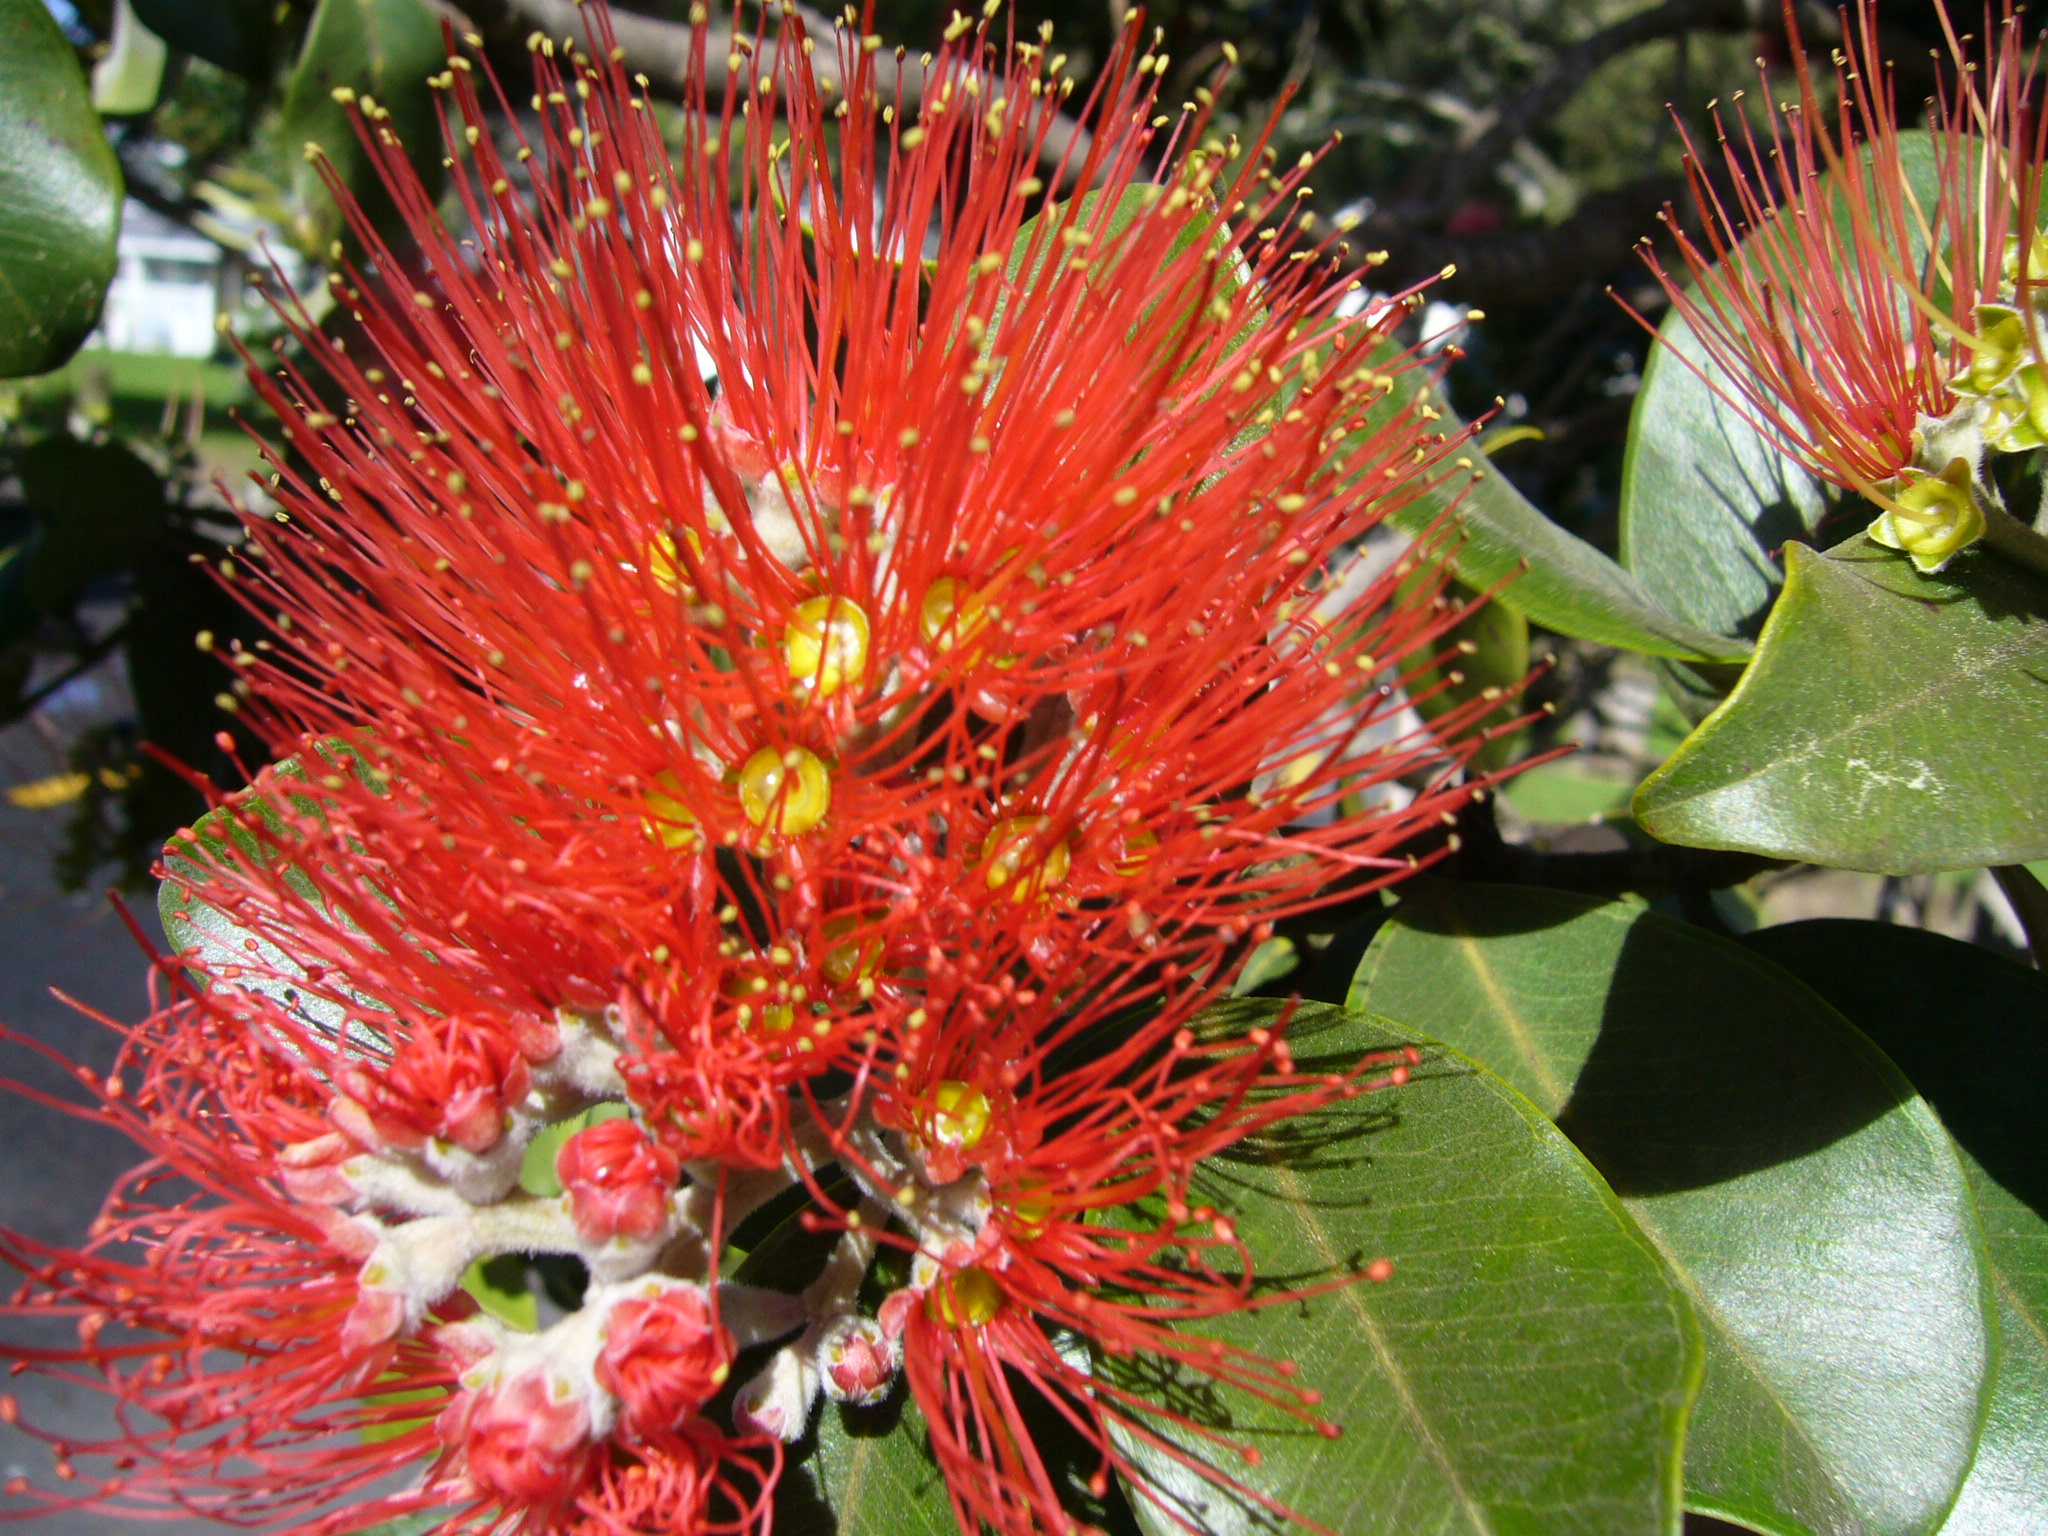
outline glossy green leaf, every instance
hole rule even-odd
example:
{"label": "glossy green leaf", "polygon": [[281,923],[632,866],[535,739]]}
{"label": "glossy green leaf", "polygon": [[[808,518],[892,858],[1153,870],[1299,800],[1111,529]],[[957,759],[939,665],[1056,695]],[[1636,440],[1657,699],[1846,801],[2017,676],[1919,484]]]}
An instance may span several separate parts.
{"label": "glossy green leaf", "polygon": [[[1672,611],[1712,632],[1755,637],[1783,581],[1779,552],[1789,541],[1805,542],[1829,511],[1830,492],[1762,435],[1728,400],[1740,398],[1740,387],[1709,359],[1682,315],[1675,308],[1665,318],[1632,411],[1620,502],[1620,558],[1652,596]],[[1901,134],[1900,159],[1908,184],[1927,207],[1941,194],[1931,138],[1924,131]]]}
{"label": "glossy green leaf", "polygon": [[1664,605],[1712,632],[1755,637],[1783,581],[1779,553],[1787,542],[1805,542],[1830,505],[1819,483],[1767,440],[1688,363],[1721,378],[1681,315],[1674,309],[1660,329],[1633,413],[1621,491],[1621,557],[1624,564]]}
{"label": "glossy green leaf", "polygon": [[830,1403],[823,1404],[807,1438],[787,1463],[776,1501],[775,1529],[779,1536],[959,1536],[944,1481],[926,1447],[921,1418],[900,1384],[891,1398],[871,1409],[853,1409]]}
{"label": "glossy green leaf", "polygon": [[1922,1536],[1940,1526],[1972,1462],[1988,1400],[1996,1338],[1971,1193],[1942,1124],[1878,1050],[1803,985],[1739,945],[1638,907],[1522,887],[1413,885],[1361,964],[1352,1000],[1439,1033],[1530,1093],[1600,1168],[1691,1292],[1707,1339],[1706,1376],[1687,1441],[1687,1502],[1783,1536]]}
{"label": "glossy green leaf", "polygon": [[[299,759],[286,758],[265,769],[251,785],[174,837],[163,852],[164,875],[158,890],[158,915],[171,948],[196,960],[202,980],[213,977],[225,966],[238,978],[231,982],[209,981],[212,986],[251,990],[286,1005],[317,1030],[346,1033],[368,1049],[383,1050],[386,1043],[356,1014],[384,1010],[385,1004],[357,995],[353,1011],[328,998],[310,995],[292,983],[304,973],[296,959],[204,899],[207,886],[223,873],[239,868],[277,868],[294,893],[329,910],[331,922],[346,923],[346,918],[326,907],[316,882],[294,863],[280,803],[292,797],[292,781],[306,776]],[[346,768],[375,786],[377,772],[349,745],[330,737],[314,749],[331,767]],[[332,976],[322,984],[329,994],[342,984]],[[314,809],[316,802],[300,799],[300,808]]]}
{"label": "glossy green leaf", "polygon": [[528,1284],[524,1256],[514,1253],[476,1259],[462,1276],[461,1286],[487,1313],[512,1327],[528,1332],[537,1332],[540,1326],[538,1298]]}
{"label": "glossy green leaf", "polygon": [[[1474,449],[1463,457],[1467,467],[1393,514],[1392,522],[1403,531],[1418,537],[1447,515],[1461,536],[1452,561],[1460,578],[1474,589],[1489,590],[1511,580],[1499,599],[1534,623],[1560,633],[1657,656],[1696,661],[1739,661],[1749,653],[1747,643],[1711,633],[1671,611],[1609,557],[1549,519]],[[1442,395],[1421,374],[1397,374],[1397,388],[1387,397],[1391,406],[1421,396],[1449,424],[1457,419]]]}
{"label": "glossy green leaf", "polygon": [[[1420,671],[1405,686],[1423,719],[1433,722],[1451,710],[1488,696],[1499,699],[1518,689],[1528,677],[1530,665],[1529,625],[1521,613],[1503,603],[1493,601],[1471,610],[1437,642],[1440,650],[1458,652],[1441,666]],[[1527,732],[1518,730],[1485,741],[1473,761],[1475,768],[1489,770],[1504,766],[1516,758]],[[1478,595],[1461,583],[1452,582],[1444,595],[1453,603],[1469,603]]]}
{"label": "glossy green leaf", "polygon": [[128,0],[134,11],[151,30],[172,46],[225,70],[260,82],[268,79],[277,38],[280,7],[267,0]]}
{"label": "glossy green leaf", "polygon": [[96,323],[114,268],[124,186],[117,161],[90,103],[88,84],[69,43],[41,0],[0,0],[0,378],[38,373],[62,365]]}
{"label": "glossy green leaf", "polygon": [[395,136],[430,189],[439,187],[445,150],[427,79],[445,65],[445,49],[438,22],[423,0],[320,0],[286,88],[280,134],[296,161],[291,190],[297,207],[291,234],[302,251],[323,258],[342,228],[342,213],[324,184],[317,163],[301,151],[316,144],[344,184],[376,222],[388,221],[394,210],[369,157],[358,140],[351,109],[334,98],[335,90],[346,89],[370,98],[390,116],[378,118],[378,128]]}
{"label": "glossy green leaf", "polygon": [[2040,1133],[2042,1106],[2048,1103],[2048,978],[1980,948],[1922,930],[1858,920],[1818,920],[1765,929],[1746,937],[1743,943],[1805,981],[1883,1048],[1939,1114],[1957,1145],[1976,1200],[1998,1303],[2002,1346],[1990,1413],[1975,1463],[1940,1536],[2041,1536],[2048,1531],[2048,1140]]}
{"label": "glossy green leaf", "polygon": [[[1314,1285],[1388,1256],[1391,1279],[1350,1284],[1297,1304],[1250,1310],[1202,1326],[1201,1333],[1302,1365],[1302,1383],[1324,1393],[1318,1411],[1343,1429],[1334,1445],[1294,1418],[1190,1376],[1161,1383],[1155,1371],[1105,1360],[1100,1370],[1137,1372],[1143,1389],[1261,1455],[1252,1467],[1161,1419],[1153,1422],[1267,1497],[1343,1535],[1603,1536],[1677,1531],[1680,1441],[1698,1368],[1698,1331],[1659,1259],[1584,1160],[1519,1092],[1405,1025],[1302,1003],[1288,1026],[1298,1062],[1348,1067],[1368,1052],[1420,1050],[1411,1081],[1287,1127],[1269,1143],[1211,1167],[1197,1192],[1231,1216],[1264,1275],[1288,1285]],[[1151,1453],[1143,1461],[1173,1513],[1212,1536],[1281,1530],[1276,1517]],[[1272,999],[1223,1003],[1204,1017],[1240,1032],[1290,1006]],[[1133,1491],[1140,1523],[1157,1536],[1176,1529],[1172,1515]]]}
{"label": "glossy green leaf", "polygon": [[162,477],[122,442],[91,443],[60,434],[42,439],[20,454],[15,464],[36,526],[19,559],[0,572],[0,641],[26,633],[40,616],[69,609],[92,579],[131,567],[145,547],[165,534],[171,514]]}
{"label": "glossy green leaf", "polygon": [[1638,790],[1634,811],[1645,829],[1667,841],[1888,873],[1911,873],[2017,863],[2048,856],[2048,781],[2041,773],[2040,744],[2048,735],[2048,582],[1984,550],[1967,552],[1939,576],[1922,576],[1903,558],[1859,536],[1824,554],[1796,545],[1787,549],[1787,584],[1759,643],[1757,656],[1730,697]]}
{"label": "glossy green leaf", "polygon": [[144,26],[126,0],[117,0],[106,54],[93,67],[91,75],[91,103],[96,111],[110,116],[143,114],[153,110],[160,97],[168,53],[164,40]]}

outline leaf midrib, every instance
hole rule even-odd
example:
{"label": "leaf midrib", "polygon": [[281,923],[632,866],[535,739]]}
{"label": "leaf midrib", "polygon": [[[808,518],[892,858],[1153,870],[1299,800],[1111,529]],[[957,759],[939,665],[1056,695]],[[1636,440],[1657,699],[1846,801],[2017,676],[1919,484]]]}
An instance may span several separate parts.
{"label": "leaf midrib", "polygon": [[[1484,1508],[1472,1497],[1448,1451],[1427,1418],[1377,1321],[1360,1300],[1360,1287],[1353,1285],[1340,1288],[1339,1293],[1385,1374],[1401,1410],[1477,1536],[1496,1536]],[[1309,1193],[1291,1168],[1276,1168],[1277,1180],[1297,1213],[1300,1224],[1323,1263],[1334,1270],[1343,1268],[1344,1260],[1312,1214],[1313,1206]]]}

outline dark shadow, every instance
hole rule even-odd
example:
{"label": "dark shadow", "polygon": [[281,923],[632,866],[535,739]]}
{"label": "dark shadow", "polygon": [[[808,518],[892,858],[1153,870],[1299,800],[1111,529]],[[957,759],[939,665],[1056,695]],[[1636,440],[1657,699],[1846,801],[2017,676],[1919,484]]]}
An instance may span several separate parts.
{"label": "dark shadow", "polygon": [[[2041,1133],[2042,1104],[2048,1101],[2048,978],[1979,947],[1922,930],[1886,927],[1859,920],[1820,919],[1761,930],[1743,940],[1748,947],[1790,971],[1823,996],[1886,1053],[1939,1115],[1952,1138],[1997,1184],[2044,1219],[2048,1219],[2048,1138]],[[1882,944],[1884,964],[1873,964],[1873,947]]]}
{"label": "dark shadow", "polygon": [[1769,1011],[1755,1008],[1759,984],[1769,985],[1768,967],[1749,964],[1736,946],[1704,945],[1674,966],[1672,945],[1656,943],[1655,930],[1648,923],[1633,930],[1612,973],[1600,1030],[1556,1122],[1624,1196],[1650,1196],[1711,1185],[1803,1157],[1854,1133],[1905,1101],[1903,1093],[1816,1001],[1811,1024],[1784,1028],[1785,1009],[1805,1006],[1795,992]]}

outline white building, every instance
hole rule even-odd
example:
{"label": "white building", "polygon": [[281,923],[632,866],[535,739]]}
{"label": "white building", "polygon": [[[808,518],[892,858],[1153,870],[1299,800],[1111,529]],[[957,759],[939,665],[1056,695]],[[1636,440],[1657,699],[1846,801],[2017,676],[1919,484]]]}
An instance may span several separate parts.
{"label": "white building", "polygon": [[201,357],[211,355],[217,346],[216,317],[236,303],[241,288],[239,272],[219,246],[130,199],[125,205],[118,245],[118,263],[93,344],[115,351]]}

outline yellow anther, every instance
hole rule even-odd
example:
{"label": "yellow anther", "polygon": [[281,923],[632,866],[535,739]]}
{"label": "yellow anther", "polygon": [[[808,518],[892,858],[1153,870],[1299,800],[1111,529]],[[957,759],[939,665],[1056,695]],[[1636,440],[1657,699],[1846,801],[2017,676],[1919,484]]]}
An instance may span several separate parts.
{"label": "yellow anther", "polygon": [[927,1128],[933,1141],[957,1150],[970,1150],[980,1142],[987,1131],[991,1116],[991,1107],[985,1095],[970,1084],[957,1080],[944,1080],[935,1086],[932,1097],[933,1109]]}
{"label": "yellow anther", "polygon": [[1063,882],[1071,869],[1071,852],[1064,839],[1045,847],[1045,835],[1051,827],[1051,817],[1041,815],[1008,819],[998,823],[991,831],[982,849],[987,885],[993,891],[1009,886],[1013,900],[1026,901]]}
{"label": "yellow anther", "polygon": [[642,824],[665,849],[680,850],[696,848],[701,840],[696,817],[680,797],[687,792],[678,774],[671,770],[661,770],[653,779],[658,788],[648,792],[644,801],[647,812]]}
{"label": "yellow anther", "polygon": [[1006,1223],[1019,1237],[1034,1238],[1041,1236],[1050,1224],[1054,1211],[1050,1194],[1042,1185],[1026,1185],[999,1204],[1008,1219]]}
{"label": "yellow anther", "polygon": [[877,974],[880,970],[883,946],[879,935],[864,931],[865,925],[862,919],[853,915],[840,915],[827,920],[821,929],[827,945],[820,962],[820,970],[833,985],[842,987]]}
{"label": "yellow anther", "polygon": [[800,689],[814,689],[819,697],[829,697],[845,685],[858,685],[864,677],[869,648],[870,628],[864,611],[849,599],[821,595],[799,604],[785,629],[784,648],[792,683]]}
{"label": "yellow anther", "polygon": [[830,774],[822,760],[806,749],[798,747],[781,750],[766,746],[751,756],[739,771],[738,791],[744,813],[753,824],[784,835],[800,835],[818,826],[828,814],[831,796]]}
{"label": "yellow anther", "polygon": [[940,577],[927,588],[921,603],[920,628],[925,641],[942,649],[949,649],[963,644],[987,625],[989,614],[986,600],[967,590],[961,582],[951,577]]}
{"label": "yellow anther", "polygon": [[1126,830],[1123,839],[1123,854],[1116,867],[1119,874],[1128,877],[1137,875],[1159,845],[1158,838],[1147,828],[1141,826]]}
{"label": "yellow anther", "polygon": [[986,1271],[978,1267],[968,1267],[953,1275],[941,1278],[926,1295],[927,1311],[934,1320],[948,1327],[981,1326],[993,1320],[1003,1308],[1003,1295],[999,1283]]}
{"label": "yellow anther", "polygon": [[[658,533],[648,547],[647,554],[648,573],[661,591],[672,595],[685,592],[689,587],[679,560],[678,547],[672,535],[664,531]],[[702,543],[692,531],[685,529],[683,535],[695,557],[701,559],[703,554]]]}

